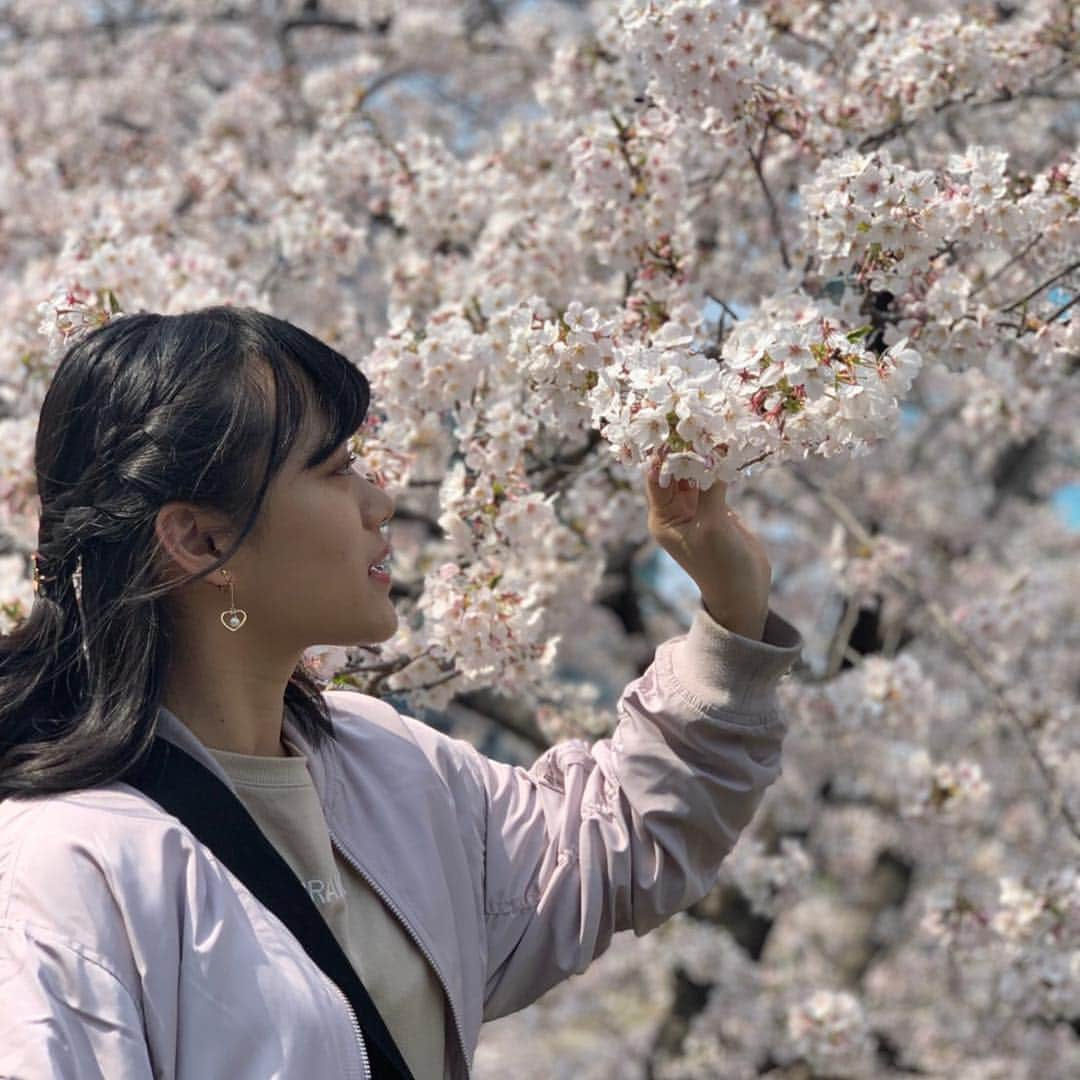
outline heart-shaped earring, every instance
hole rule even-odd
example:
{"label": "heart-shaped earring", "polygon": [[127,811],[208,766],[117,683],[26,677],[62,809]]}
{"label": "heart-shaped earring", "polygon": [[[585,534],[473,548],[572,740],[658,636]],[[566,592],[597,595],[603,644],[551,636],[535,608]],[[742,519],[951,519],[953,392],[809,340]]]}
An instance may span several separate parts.
{"label": "heart-shaped earring", "polygon": [[238,630],[246,623],[247,615],[245,611],[236,608],[232,581],[228,571],[222,569],[222,573],[228,581],[230,590],[230,610],[221,612],[220,617],[223,626],[233,632]]}

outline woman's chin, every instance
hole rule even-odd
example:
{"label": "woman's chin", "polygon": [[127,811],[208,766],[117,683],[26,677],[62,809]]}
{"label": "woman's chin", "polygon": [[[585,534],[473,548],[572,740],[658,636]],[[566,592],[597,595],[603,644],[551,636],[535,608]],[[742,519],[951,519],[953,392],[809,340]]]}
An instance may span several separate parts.
{"label": "woman's chin", "polygon": [[396,608],[387,601],[387,610],[385,614],[380,613],[380,618],[371,618],[363,640],[356,644],[380,644],[392,638],[397,631],[399,620]]}

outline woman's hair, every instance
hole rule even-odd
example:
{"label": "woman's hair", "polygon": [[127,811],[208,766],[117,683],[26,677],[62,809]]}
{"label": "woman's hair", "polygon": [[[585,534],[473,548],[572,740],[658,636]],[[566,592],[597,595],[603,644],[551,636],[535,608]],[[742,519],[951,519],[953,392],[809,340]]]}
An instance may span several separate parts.
{"label": "woman's hair", "polygon": [[[59,364],[41,406],[35,445],[35,474],[41,505],[38,549],[44,581],[28,615],[0,640],[0,798],[49,794],[110,783],[143,757],[152,744],[172,635],[161,597],[181,585],[211,575],[254,532],[267,489],[284,462],[313,403],[327,426],[326,438],[308,464],[319,465],[364,422],[369,402],[369,381],[344,356],[292,324],[249,308],[215,307],[173,316],[146,313],[117,317],[70,346]],[[241,530],[232,548],[207,570],[163,583],[155,518],[162,505],[175,499],[224,513]],[[289,679],[284,702],[313,747],[334,734],[329,709],[317,683],[301,661]],[[82,556],[81,606],[71,575]]]}

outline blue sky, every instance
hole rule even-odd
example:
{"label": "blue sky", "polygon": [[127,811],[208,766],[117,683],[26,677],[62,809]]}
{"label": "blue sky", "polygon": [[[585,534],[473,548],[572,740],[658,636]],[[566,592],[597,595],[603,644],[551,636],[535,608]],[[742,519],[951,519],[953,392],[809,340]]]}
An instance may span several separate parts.
{"label": "blue sky", "polygon": [[1080,531],[1080,482],[1061,487],[1052,497],[1052,501],[1058,511],[1071,529]]}

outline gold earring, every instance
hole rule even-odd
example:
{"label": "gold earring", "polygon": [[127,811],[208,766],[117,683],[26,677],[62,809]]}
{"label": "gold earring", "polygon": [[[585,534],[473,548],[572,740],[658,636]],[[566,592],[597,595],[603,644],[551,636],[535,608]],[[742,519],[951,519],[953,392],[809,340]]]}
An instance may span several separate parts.
{"label": "gold earring", "polygon": [[232,581],[229,571],[222,569],[222,573],[228,581],[230,592],[230,608],[226,611],[221,612],[220,618],[223,625],[229,630],[234,632],[240,629],[246,621],[248,615],[245,611],[236,608]]}

